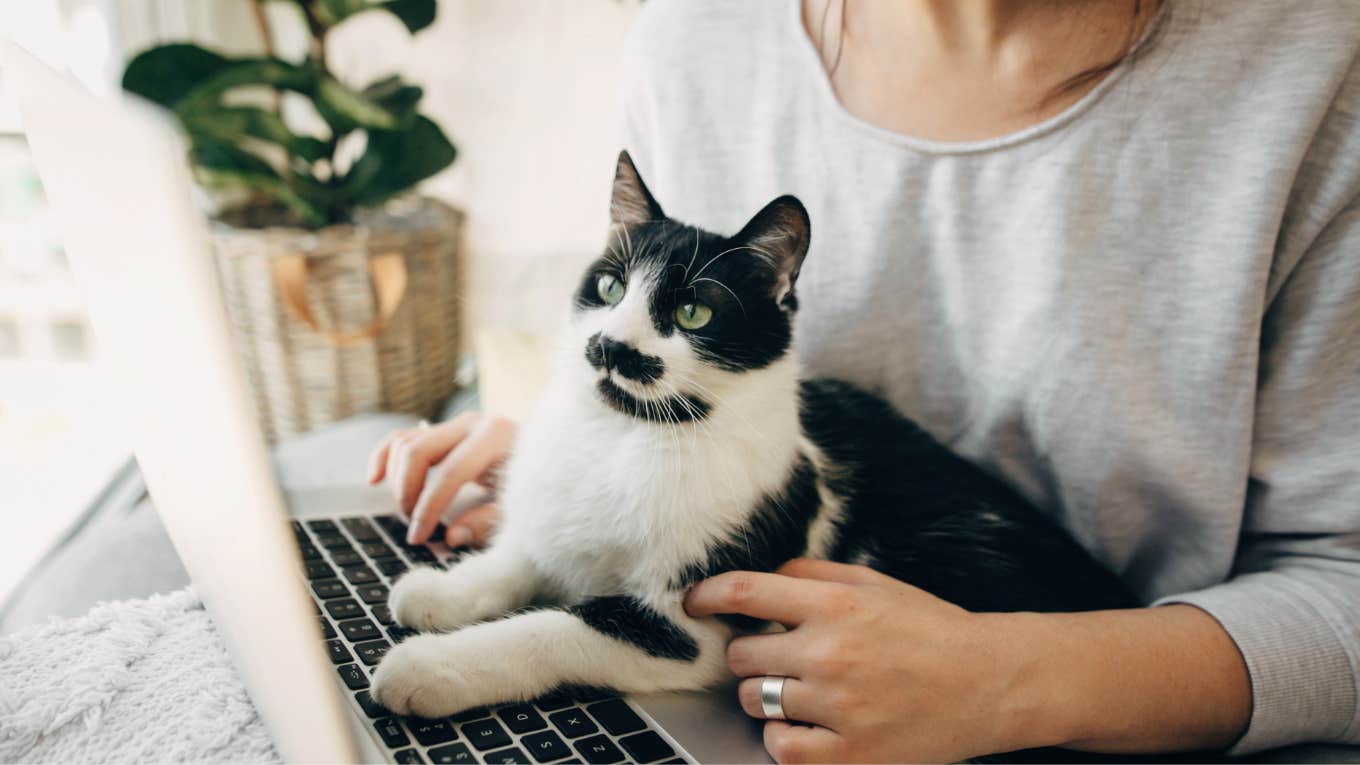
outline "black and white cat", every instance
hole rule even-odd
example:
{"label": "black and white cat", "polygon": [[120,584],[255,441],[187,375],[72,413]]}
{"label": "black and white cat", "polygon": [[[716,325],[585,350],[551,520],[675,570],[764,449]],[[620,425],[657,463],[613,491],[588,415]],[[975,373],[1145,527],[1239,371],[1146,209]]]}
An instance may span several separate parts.
{"label": "black and white cat", "polygon": [[689,585],[727,569],[772,570],[793,557],[806,556],[867,565],[971,610],[1084,610],[1136,606],[1135,596],[1073,540],[1006,485],[946,450],[881,400],[840,381],[802,380],[792,345],[796,281],[809,244],[810,222],[801,202],[789,195],[772,201],[737,234],[727,238],[666,218],[625,152],[619,158],[613,192],[609,246],[583,277],[554,372],[535,412],[523,425],[502,479],[502,524],[488,550],[465,557],[448,571],[414,570],[395,584],[389,604],[398,622],[425,632],[394,647],[377,668],[372,695],[393,712],[436,717],[491,703],[534,698],[563,685],[607,687],[628,693],[704,688],[725,680],[724,647],[742,621],[688,617],[680,604]]}

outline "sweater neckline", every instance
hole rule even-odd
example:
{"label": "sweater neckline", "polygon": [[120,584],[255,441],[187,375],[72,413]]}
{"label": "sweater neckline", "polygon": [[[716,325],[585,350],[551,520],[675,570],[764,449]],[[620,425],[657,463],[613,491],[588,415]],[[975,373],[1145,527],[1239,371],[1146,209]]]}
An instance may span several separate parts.
{"label": "sweater neckline", "polygon": [[1025,143],[1060,129],[1090,109],[1125,75],[1137,56],[1163,22],[1170,4],[1164,3],[1130,50],[1130,55],[1084,96],[1056,115],[1014,132],[975,141],[938,141],[920,138],[874,125],[852,113],[840,102],[818,52],[802,23],[802,0],[791,0],[787,5],[790,11],[784,18],[789,27],[785,32],[793,36],[800,66],[806,69],[822,108],[838,121],[873,139],[925,154],[942,155],[963,155],[1002,150]]}

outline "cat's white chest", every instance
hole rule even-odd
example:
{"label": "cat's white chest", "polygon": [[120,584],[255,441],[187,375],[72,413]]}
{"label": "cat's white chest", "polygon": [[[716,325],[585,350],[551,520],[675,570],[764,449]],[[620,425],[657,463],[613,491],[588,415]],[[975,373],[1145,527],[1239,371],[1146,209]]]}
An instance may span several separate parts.
{"label": "cat's white chest", "polygon": [[781,481],[789,460],[730,436],[714,441],[714,422],[705,430],[646,425],[564,396],[526,424],[509,465],[503,497],[504,533],[523,550],[538,571],[556,586],[564,600],[578,600],[587,596],[628,593],[647,598],[662,596],[686,566],[702,562],[713,545],[729,536],[766,492]]}

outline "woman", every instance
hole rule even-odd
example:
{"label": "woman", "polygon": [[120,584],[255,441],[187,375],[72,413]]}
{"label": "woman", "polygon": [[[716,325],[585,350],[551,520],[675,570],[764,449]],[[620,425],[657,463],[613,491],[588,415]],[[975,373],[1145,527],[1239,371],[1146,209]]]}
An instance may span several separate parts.
{"label": "woman", "polygon": [[[778,574],[728,573],[695,586],[686,602],[691,614],[780,612],[792,632],[735,639],[727,654],[747,713],[760,717],[759,678],[786,675],[785,713],[812,726],[766,722],[766,745],[778,761],[947,760],[1047,744],[1111,753],[1226,748],[1235,755],[1300,741],[1360,742],[1360,427],[1360,11],[1354,2],[1209,3],[1204,0],[1029,0],[812,0],[783,4],[651,0],[633,33],[627,57],[627,143],[649,185],[673,216],[719,232],[736,230],[744,213],[779,193],[794,193],[807,204],[817,233],[800,282],[799,351],[810,373],[845,378],[879,392],[956,451],[1000,474],[1058,520],[1155,607],[1088,614],[1006,616],[1005,628],[982,630],[979,619],[912,587],[856,567],[796,560]],[[443,427],[394,435],[374,455],[373,479],[392,476],[421,540],[456,489],[496,465],[514,436],[512,424],[469,415]],[[487,507],[448,527],[452,544],[483,538],[495,517]]]}

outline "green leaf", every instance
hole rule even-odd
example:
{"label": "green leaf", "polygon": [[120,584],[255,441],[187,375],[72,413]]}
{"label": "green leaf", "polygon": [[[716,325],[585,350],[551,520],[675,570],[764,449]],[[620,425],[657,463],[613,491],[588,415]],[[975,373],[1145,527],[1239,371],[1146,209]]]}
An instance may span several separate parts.
{"label": "green leaf", "polygon": [[285,205],[310,227],[321,227],[327,223],[327,218],[320,206],[306,199],[286,183],[268,163],[252,154],[231,144],[211,141],[198,141],[192,148],[196,176],[203,185],[218,188],[241,188],[264,195]]}
{"label": "green leaf", "polygon": [[372,205],[404,191],[449,166],[456,157],[456,149],[434,122],[423,116],[416,116],[407,129],[394,131],[375,131],[369,133],[367,147],[341,183],[338,197],[359,205]]}
{"label": "green leaf", "polygon": [[314,162],[329,155],[330,148],[327,142],[313,137],[297,135],[290,130],[278,114],[256,107],[232,107],[212,105],[182,110],[180,116],[190,135],[207,137],[220,142],[234,143],[247,136],[280,145],[290,153],[308,162]]}
{"label": "green leaf", "polygon": [[413,34],[429,26],[434,21],[436,14],[436,0],[390,0],[381,5],[387,10],[397,16],[408,29]]}
{"label": "green leaf", "polygon": [[295,65],[277,58],[228,59],[228,64],[191,88],[186,95],[175,104],[176,110],[182,114],[188,111],[206,108],[220,97],[226,91],[236,87],[259,85],[300,92],[306,94],[314,89],[317,77],[316,71],[309,67]]}
{"label": "green leaf", "polygon": [[124,89],[164,106],[173,107],[198,85],[233,64],[232,60],[192,44],[170,44],[149,49],[133,58],[124,73],[122,84]]}
{"label": "green leaf", "polygon": [[314,96],[315,106],[324,119],[331,125],[333,132],[339,135],[360,127],[378,130],[393,130],[400,124],[397,116],[364,95],[348,88],[331,77],[323,77],[318,83]]}
{"label": "green leaf", "polygon": [[312,7],[317,18],[328,27],[333,26],[356,14],[372,10],[385,10],[396,16],[412,34],[430,26],[436,15],[436,0],[388,0],[384,2],[375,2],[371,0],[315,0]]}
{"label": "green leaf", "polygon": [[422,88],[406,83],[398,76],[394,75],[372,83],[362,91],[362,95],[380,106],[395,116],[404,127],[415,115],[415,108],[424,94]]}

